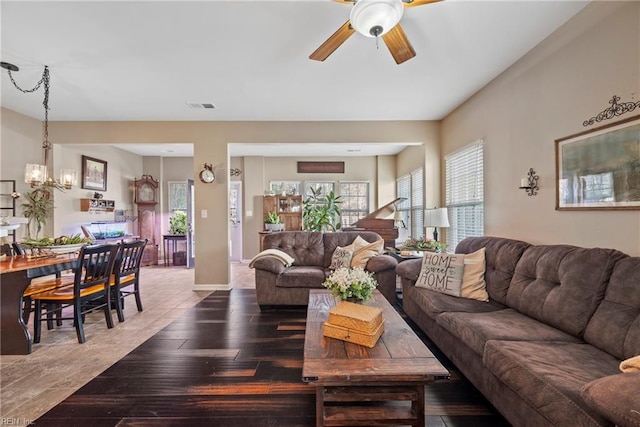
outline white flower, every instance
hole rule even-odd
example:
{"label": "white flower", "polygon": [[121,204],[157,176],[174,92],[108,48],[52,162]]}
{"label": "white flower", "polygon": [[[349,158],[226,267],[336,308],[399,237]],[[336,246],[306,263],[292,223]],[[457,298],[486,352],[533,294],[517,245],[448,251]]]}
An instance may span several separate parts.
{"label": "white flower", "polygon": [[21,194],[17,192],[13,192],[12,191],[11,196],[13,199],[17,199],[21,197]]}
{"label": "white flower", "polygon": [[361,268],[356,268],[352,269],[343,267],[337,269],[323,282],[323,286],[332,291],[333,295],[342,299],[353,297],[363,300],[371,299],[373,291],[378,285],[372,273],[368,272]]}

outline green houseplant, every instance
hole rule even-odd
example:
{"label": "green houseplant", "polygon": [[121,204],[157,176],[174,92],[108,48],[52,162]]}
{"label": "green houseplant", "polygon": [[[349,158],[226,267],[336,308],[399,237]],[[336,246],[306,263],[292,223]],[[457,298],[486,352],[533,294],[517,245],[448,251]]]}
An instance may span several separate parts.
{"label": "green houseplant", "polygon": [[340,207],[342,202],[340,196],[336,196],[332,190],[327,196],[322,196],[322,188],[311,189],[311,194],[303,203],[303,226],[306,231],[317,231],[321,232],[332,231],[338,231],[341,227],[341,211]]}
{"label": "green houseplant", "polygon": [[[53,189],[62,189],[62,187],[54,181],[46,181],[34,189],[24,195],[25,201],[22,205],[24,217],[28,219],[26,230],[26,235],[28,239],[35,238],[37,239],[47,220],[52,214],[54,209],[53,198]],[[32,235],[32,228],[35,228],[35,235]]]}
{"label": "green houseplant", "polygon": [[187,230],[187,216],[185,212],[181,211],[175,211],[174,215],[172,215],[169,219],[170,226],[169,230],[169,234],[176,235],[185,235]]}
{"label": "green houseplant", "polygon": [[265,229],[268,231],[284,231],[284,224],[281,223],[279,215],[276,211],[271,211],[267,213],[265,221]]}

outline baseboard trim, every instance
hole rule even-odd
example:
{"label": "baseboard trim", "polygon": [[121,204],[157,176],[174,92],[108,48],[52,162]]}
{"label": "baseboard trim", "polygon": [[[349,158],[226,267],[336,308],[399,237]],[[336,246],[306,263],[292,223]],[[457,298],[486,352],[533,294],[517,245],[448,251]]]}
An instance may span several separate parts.
{"label": "baseboard trim", "polygon": [[230,290],[233,288],[228,284],[194,284],[193,289],[195,291],[207,291],[226,290]]}

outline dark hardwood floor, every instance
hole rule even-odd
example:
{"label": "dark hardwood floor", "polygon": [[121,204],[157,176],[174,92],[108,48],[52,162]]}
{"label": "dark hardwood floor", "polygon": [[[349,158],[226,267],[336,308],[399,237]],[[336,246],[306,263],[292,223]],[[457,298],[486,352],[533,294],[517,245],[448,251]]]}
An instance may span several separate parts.
{"label": "dark hardwood floor", "polygon": [[[237,289],[232,291],[217,291],[141,345],[68,398],[35,421],[37,426],[243,426],[313,426],[315,422],[315,389],[301,381],[302,357],[306,312],[302,310],[283,310],[261,313],[256,303],[254,290]],[[504,426],[509,425],[435,348],[421,331],[417,333],[452,373],[451,380],[435,382],[427,387],[426,398],[427,426]]]}

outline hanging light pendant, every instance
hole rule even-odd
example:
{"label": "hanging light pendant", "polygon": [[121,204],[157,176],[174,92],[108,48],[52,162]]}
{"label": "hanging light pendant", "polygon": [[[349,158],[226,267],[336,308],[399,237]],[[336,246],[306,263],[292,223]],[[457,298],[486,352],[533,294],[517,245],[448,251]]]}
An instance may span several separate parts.
{"label": "hanging light pendant", "polygon": [[[43,140],[42,145],[44,161],[44,165],[36,164],[27,164],[25,168],[25,182],[30,184],[31,187],[37,187],[47,181],[47,176],[49,153],[52,147],[51,143],[48,139],[48,123],[50,76],[48,66],[45,66],[42,76],[33,89],[23,89],[13,80],[12,72],[16,72],[20,69],[13,64],[5,62],[0,62],[0,67],[6,69],[13,85],[20,91],[24,93],[31,93],[36,91],[42,86],[44,89],[44,98],[43,103],[44,111],[43,134]],[[62,169],[60,173],[60,181],[55,182],[53,178],[49,178],[51,182],[67,189],[71,189],[73,185],[77,185],[77,171],[70,169]]]}
{"label": "hanging light pendant", "polygon": [[367,37],[378,37],[383,35],[389,31],[398,24],[403,14],[404,8],[401,0],[358,0],[351,10],[350,19],[351,26],[357,31]]}

